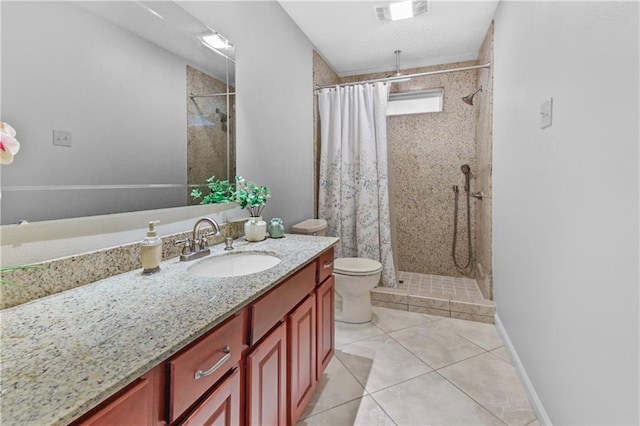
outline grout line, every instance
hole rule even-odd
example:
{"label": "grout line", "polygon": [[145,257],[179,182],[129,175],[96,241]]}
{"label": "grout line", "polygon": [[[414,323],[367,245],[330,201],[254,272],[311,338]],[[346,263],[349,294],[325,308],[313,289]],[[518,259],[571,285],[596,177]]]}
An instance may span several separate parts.
{"label": "grout line", "polygon": [[[497,416],[494,412],[477,400],[467,393],[455,383],[448,379],[448,378],[441,374],[436,370],[436,374],[439,374],[442,378],[453,386],[461,392],[466,396],[484,409],[494,417],[495,417],[501,424],[506,425],[508,424],[505,422]],[[476,355],[476,356],[480,356],[484,354],[478,354],[480,355]]]}

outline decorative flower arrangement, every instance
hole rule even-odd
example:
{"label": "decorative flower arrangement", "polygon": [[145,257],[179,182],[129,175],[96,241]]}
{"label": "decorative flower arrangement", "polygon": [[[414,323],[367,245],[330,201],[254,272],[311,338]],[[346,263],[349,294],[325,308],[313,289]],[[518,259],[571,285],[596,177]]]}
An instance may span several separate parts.
{"label": "decorative flower arrangement", "polygon": [[217,180],[214,175],[206,180],[210,194],[203,196],[203,192],[199,189],[193,189],[190,195],[193,199],[198,199],[202,198],[200,204],[211,204],[235,202],[239,204],[241,208],[247,209],[251,217],[259,217],[270,195],[270,191],[267,187],[258,185],[253,182],[248,182],[241,176],[235,176],[236,188],[234,191],[232,184],[226,180]]}
{"label": "decorative flower arrangement", "polygon": [[260,186],[252,182],[248,182],[241,176],[236,176],[236,181],[237,187],[232,196],[232,200],[240,205],[241,208],[247,209],[251,217],[259,217],[266,203],[266,201],[270,196],[270,190],[265,186]]}
{"label": "decorative flower arrangement", "polygon": [[20,148],[19,142],[15,139],[16,135],[16,131],[7,123],[3,122],[0,122],[0,164],[7,165],[12,163],[15,155],[17,154]]}

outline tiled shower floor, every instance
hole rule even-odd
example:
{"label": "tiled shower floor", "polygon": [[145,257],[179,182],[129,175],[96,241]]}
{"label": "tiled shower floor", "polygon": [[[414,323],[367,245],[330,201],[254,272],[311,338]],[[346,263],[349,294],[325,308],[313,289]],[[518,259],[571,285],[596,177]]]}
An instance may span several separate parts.
{"label": "tiled shower floor", "polygon": [[371,291],[372,304],[376,306],[447,317],[490,323],[494,323],[495,305],[493,301],[484,299],[474,279],[466,278],[442,276],[400,271],[399,276],[400,282],[396,288],[377,287]]}
{"label": "tiled shower floor", "polygon": [[411,294],[429,296],[439,298],[447,298],[452,300],[471,301],[483,301],[484,299],[475,280],[470,278],[451,277],[436,275],[407,272],[399,272],[399,279],[400,282],[398,288],[405,288],[411,290]]}

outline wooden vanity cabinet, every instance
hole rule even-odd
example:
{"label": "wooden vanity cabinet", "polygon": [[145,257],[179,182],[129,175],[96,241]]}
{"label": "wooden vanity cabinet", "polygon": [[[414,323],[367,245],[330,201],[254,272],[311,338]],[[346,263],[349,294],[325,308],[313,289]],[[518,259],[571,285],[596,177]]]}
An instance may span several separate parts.
{"label": "wooden vanity cabinet", "polygon": [[331,248],[270,291],[213,329],[76,421],[74,425],[110,426],[115,425],[291,425],[295,424],[312,397],[319,379],[334,353],[334,308],[333,249]]}

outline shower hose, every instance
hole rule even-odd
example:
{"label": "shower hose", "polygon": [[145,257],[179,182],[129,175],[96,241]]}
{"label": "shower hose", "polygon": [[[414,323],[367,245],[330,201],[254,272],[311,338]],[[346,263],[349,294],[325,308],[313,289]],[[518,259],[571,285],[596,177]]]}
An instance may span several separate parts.
{"label": "shower hose", "polygon": [[455,196],[454,199],[454,229],[453,234],[452,255],[455,266],[460,270],[463,270],[467,268],[471,265],[472,257],[471,227],[470,224],[470,190],[465,188],[466,198],[466,207],[467,213],[466,217],[467,225],[467,242],[468,250],[466,263],[463,265],[458,263],[456,256],[456,252],[458,224],[458,206],[459,190],[457,184],[453,188]]}

